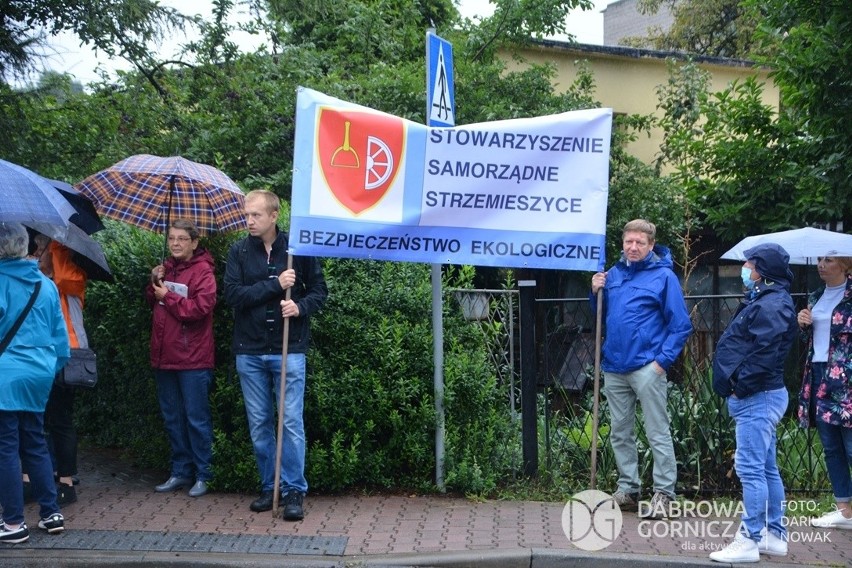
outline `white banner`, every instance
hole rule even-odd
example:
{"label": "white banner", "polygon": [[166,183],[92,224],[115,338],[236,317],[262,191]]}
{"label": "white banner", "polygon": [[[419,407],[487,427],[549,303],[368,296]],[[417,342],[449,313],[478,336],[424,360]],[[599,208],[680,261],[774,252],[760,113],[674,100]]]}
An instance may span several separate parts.
{"label": "white banner", "polygon": [[612,109],[581,110],[556,115],[443,128],[429,127],[302,88],[298,89],[290,245],[295,255],[304,255],[510,267],[532,267],[590,271],[603,269]]}

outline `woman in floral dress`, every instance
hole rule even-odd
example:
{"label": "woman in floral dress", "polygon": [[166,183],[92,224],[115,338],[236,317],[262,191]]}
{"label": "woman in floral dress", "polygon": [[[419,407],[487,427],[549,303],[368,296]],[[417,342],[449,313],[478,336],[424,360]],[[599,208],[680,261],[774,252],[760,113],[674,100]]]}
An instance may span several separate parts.
{"label": "woman in floral dress", "polygon": [[825,285],[810,296],[807,308],[799,312],[797,319],[804,338],[808,341],[809,348],[800,397],[798,416],[802,427],[816,426],[823,447],[826,465],[836,503],[837,509],[811,521],[812,526],[824,528],[852,529],[852,477],[849,470],[852,465],[852,273],[852,257],[825,256],[818,259],[818,272]]}

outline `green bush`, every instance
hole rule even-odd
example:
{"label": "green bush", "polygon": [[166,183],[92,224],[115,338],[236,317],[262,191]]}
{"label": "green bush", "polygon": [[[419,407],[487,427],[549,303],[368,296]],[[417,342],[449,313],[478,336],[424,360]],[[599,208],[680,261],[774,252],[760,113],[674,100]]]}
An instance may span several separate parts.
{"label": "green bush", "polygon": [[[315,487],[335,491],[352,485],[385,487],[390,486],[427,490],[434,487],[435,410],[433,388],[433,356],[430,301],[431,293],[429,266],[419,264],[345,260],[328,260],[325,265],[330,291],[329,302],[314,328],[314,350],[309,359],[311,374],[306,393],[306,425],[311,445],[308,458],[309,478]],[[477,330],[444,304],[445,423],[447,487],[465,492],[492,488],[496,479],[505,474],[499,462],[491,458],[508,417],[500,408],[494,370],[488,366],[486,348]],[[486,482],[456,473],[468,469],[475,459],[480,459]]]}
{"label": "green bush", "polygon": [[80,431],[93,445],[126,447],[144,464],[158,463],[168,458],[168,445],[162,433],[162,426],[149,359],[149,343],[152,312],[144,300],[143,291],[151,268],[161,261],[163,237],[114,222],[107,222],[107,229],[94,235],[104,248],[115,277],[115,283],[90,282],[85,301],[85,323],[90,344],[98,353],[99,383],[92,391],[79,391],[76,419]]}

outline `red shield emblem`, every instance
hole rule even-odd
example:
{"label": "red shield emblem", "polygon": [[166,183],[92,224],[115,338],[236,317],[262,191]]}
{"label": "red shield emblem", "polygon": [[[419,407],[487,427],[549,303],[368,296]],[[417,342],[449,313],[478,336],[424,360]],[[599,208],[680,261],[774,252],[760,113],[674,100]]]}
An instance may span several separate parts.
{"label": "red shield emblem", "polygon": [[358,111],[351,111],[323,108],[320,112],[318,127],[318,156],[323,176],[330,190],[340,203],[353,213],[358,214],[378,203],[393,184],[402,162],[405,137],[405,127],[403,119],[388,115]]}

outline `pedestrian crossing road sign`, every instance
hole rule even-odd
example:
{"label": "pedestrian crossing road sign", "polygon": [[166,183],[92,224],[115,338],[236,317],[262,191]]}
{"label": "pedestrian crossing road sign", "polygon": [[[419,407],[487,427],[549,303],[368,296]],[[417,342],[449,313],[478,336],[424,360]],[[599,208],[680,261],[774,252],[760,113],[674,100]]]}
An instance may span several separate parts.
{"label": "pedestrian crossing road sign", "polygon": [[426,49],[427,67],[427,126],[455,126],[455,111],[452,44],[431,32],[427,32],[427,45]]}

